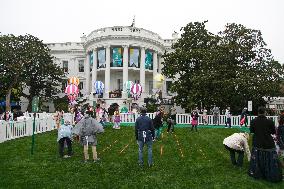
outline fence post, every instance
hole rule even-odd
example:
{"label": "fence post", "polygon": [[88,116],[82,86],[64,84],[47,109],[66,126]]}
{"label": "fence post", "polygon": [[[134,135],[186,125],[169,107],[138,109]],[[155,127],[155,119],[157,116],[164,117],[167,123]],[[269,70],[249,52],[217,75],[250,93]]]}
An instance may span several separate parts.
{"label": "fence post", "polygon": [[4,124],[5,122],[4,121],[0,121],[0,143],[4,142],[6,138],[5,134],[6,136],[6,125]]}

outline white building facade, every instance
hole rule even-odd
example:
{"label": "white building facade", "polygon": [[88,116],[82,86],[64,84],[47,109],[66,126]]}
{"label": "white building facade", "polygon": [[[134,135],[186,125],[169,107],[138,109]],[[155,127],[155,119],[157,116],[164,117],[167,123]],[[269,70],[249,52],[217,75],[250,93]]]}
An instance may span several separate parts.
{"label": "white building facade", "polygon": [[[80,79],[80,99],[86,99],[89,104],[100,99],[109,104],[115,102],[120,104],[126,101],[131,101],[140,104],[144,104],[144,98],[161,89],[163,98],[171,98],[167,90],[170,84],[170,80],[166,79],[163,84],[163,86],[158,89],[155,88],[155,82],[154,77],[161,73],[163,60],[162,55],[166,52],[171,51],[171,46],[177,39],[177,33],[173,33],[173,39],[163,39],[157,34],[145,29],[127,26],[117,26],[113,27],[107,27],[92,31],[89,35],[81,37],[81,42],[51,43],[47,44],[51,51],[51,53],[54,57],[54,63],[60,65],[67,75],[66,79],[70,77],[75,76]],[[124,84],[127,80],[142,85],[143,92],[141,96],[137,101],[133,101],[126,91]],[[94,85],[95,81],[102,81],[105,87],[103,95],[95,94]]]}

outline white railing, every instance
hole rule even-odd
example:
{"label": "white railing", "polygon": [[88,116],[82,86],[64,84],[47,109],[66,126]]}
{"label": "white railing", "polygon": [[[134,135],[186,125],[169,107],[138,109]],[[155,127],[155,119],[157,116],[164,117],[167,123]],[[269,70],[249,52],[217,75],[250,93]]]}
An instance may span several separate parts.
{"label": "white railing", "polygon": [[[0,121],[0,143],[5,141],[14,139],[26,136],[31,136],[33,131],[33,118],[29,117],[24,118],[26,119],[22,119],[18,121],[10,121],[8,122],[4,121]],[[35,120],[35,134],[46,132],[55,129],[55,121],[54,121],[52,116],[45,116],[47,117],[37,118]]]}
{"label": "white railing", "polygon": [[[24,116],[19,118],[18,121],[10,121],[8,122],[0,120],[0,143],[5,141],[14,139],[26,136],[31,136],[33,127],[33,114],[29,113]],[[56,124],[53,118],[53,114],[47,113],[37,113],[35,121],[35,134],[50,131],[56,129]],[[125,113],[120,114],[121,119],[121,123],[135,123],[136,119],[140,116],[139,114]],[[190,114],[177,114],[177,124],[191,124],[191,118]],[[231,116],[231,126],[240,126],[240,116]],[[65,113],[63,117],[65,120],[69,120],[74,125],[74,114],[69,113]],[[225,125],[226,119],[225,115],[219,115],[219,125]],[[266,116],[273,120],[276,126],[278,126],[278,116]],[[213,115],[208,115],[208,125],[213,125]],[[198,121],[199,125],[204,125],[204,120],[201,114]],[[250,122],[257,116],[248,116],[248,121],[247,125],[250,126]],[[146,113],[152,120],[155,116],[155,113]]]}

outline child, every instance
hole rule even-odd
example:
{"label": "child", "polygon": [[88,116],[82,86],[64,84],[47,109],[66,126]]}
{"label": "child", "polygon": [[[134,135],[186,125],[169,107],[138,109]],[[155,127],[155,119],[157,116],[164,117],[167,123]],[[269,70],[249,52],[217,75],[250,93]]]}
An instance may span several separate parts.
{"label": "child", "polygon": [[104,128],[105,126],[106,119],[104,113],[100,119],[100,123]]}
{"label": "child", "polygon": [[76,124],[84,117],[82,113],[79,111],[78,112],[76,116],[75,123]]}
{"label": "child", "polygon": [[114,124],[113,128],[116,129],[120,129],[120,116],[119,109],[117,106],[114,113]]}
{"label": "child", "polygon": [[198,118],[199,116],[197,110],[193,110],[191,114],[191,118],[192,118],[191,122],[192,126],[191,130],[192,132],[194,127],[197,133]]}
{"label": "child", "polygon": [[[58,130],[58,136],[57,140],[59,144],[59,153],[60,157],[65,157],[66,158],[71,157],[72,153],[72,140],[71,142],[72,134],[72,127],[70,123],[70,121],[66,120],[65,123],[60,126]],[[66,155],[64,156],[64,145],[66,142],[68,149],[68,155]]]}

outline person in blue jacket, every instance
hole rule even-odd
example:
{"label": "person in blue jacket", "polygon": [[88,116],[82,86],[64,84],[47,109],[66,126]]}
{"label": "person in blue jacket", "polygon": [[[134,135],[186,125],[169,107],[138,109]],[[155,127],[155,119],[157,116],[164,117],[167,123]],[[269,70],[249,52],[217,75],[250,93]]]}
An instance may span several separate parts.
{"label": "person in blue jacket", "polygon": [[155,137],[155,128],[154,130],[152,119],[147,116],[146,115],[147,109],[145,108],[141,108],[141,116],[137,118],[136,122],[135,123],[135,134],[138,146],[139,146],[139,158],[138,162],[141,167],[143,166],[143,148],[145,144],[147,144],[148,152],[148,164],[150,168],[153,164],[152,151],[153,140]]}

